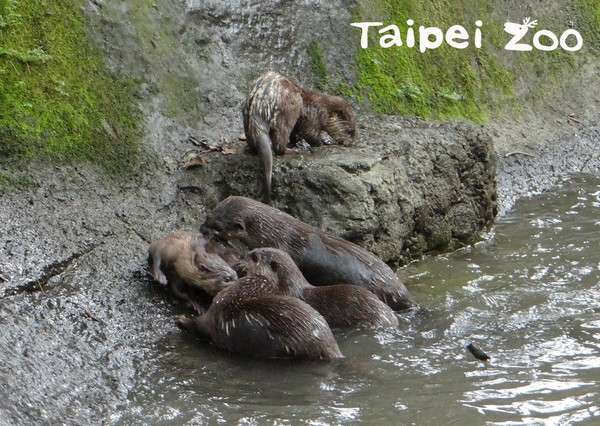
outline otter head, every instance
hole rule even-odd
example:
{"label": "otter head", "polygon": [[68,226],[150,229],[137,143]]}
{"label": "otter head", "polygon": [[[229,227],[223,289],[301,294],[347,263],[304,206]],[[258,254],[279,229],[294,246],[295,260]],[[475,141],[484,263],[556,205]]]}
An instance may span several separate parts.
{"label": "otter head", "polygon": [[259,248],[251,251],[235,266],[239,273],[246,273],[249,275],[260,275],[277,284],[282,294],[299,297],[303,289],[309,285],[292,259],[287,253],[281,250],[273,248]]}
{"label": "otter head", "polygon": [[221,202],[207,217],[200,230],[205,237],[210,238],[215,238],[224,241],[235,239],[245,242],[248,235],[246,229],[246,217],[247,199],[243,197],[230,196]]}
{"label": "otter head", "polygon": [[237,278],[237,274],[222,258],[217,255],[201,251],[196,251],[193,258],[193,262],[196,270],[195,276],[191,283],[211,295],[215,295],[224,288],[232,284]]}
{"label": "otter head", "polygon": [[356,132],[356,124],[349,104],[341,98],[336,96],[327,97],[325,104],[327,108],[328,116],[325,129],[324,130],[339,144],[344,145],[353,142]]}

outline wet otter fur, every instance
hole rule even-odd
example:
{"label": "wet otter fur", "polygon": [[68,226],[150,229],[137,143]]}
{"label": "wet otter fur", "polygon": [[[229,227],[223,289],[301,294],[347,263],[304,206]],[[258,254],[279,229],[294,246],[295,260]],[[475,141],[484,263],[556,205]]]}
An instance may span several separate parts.
{"label": "wet otter fur", "polygon": [[402,310],[418,306],[403,284],[389,266],[373,254],[357,245],[307,224],[279,210],[248,198],[236,196],[231,196],[221,202],[207,217],[201,228],[201,233],[225,240],[239,240],[252,249],[264,247],[278,248],[289,254],[307,280],[314,285],[331,285],[341,283],[354,284],[365,288],[376,295],[394,310]]}
{"label": "wet otter fur", "polygon": [[[209,253],[206,249],[209,243],[200,233],[179,231],[153,242],[150,246],[148,252],[151,271],[155,280],[164,285],[168,284],[171,291],[177,296],[189,304],[198,312],[204,312],[198,301],[204,298],[202,292],[213,296],[237,278],[235,271],[217,254]],[[210,243],[214,248],[217,243]]]}
{"label": "wet otter fur", "polygon": [[268,71],[256,80],[243,107],[243,115],[244,129],[248,145],[251,150],[259,154],[264,170],[264,185],[268,204],[271,204],[272,167],[273,161],[272,149],[278,156],[289,152],[288,143],[303,139],[313,147],[323,145],[321,131],[326,131],[338,144],[344,144],[354,138],[356,127],[350,106],[343,99],[300,87],[289,78],[275,71]]}
{"label": "wet otter fur", "polygon": [[209,239],[204,246],[206,252],[217,255],[222,259],[230,266],[235,265],[242,256],[239,249],[234,246],[229,242],[225,242],[217,239]]}
{"label": "wet otter fur", "polygon": [[324,318],[310,306],[296,298],[273,295],[273,284],[264,277],[250,275],[240,279],[234,284],[221,291],[215,298],[207,312],[195,318],[178,317],[177,326],[193,333],[203,339],[211,341],[215,346],[237,353],[268,358],[293,358],[309,360],[329,360],[343,357],[331,331]]}
{"label": "wet otter fur", "polygon": [[280,294],[299,298],[307,303],[323,315],[330,327],[352,327],[357,326],[390,327],[396,328],[399,324],[398,320],[391,308],[366,289],[355,285],[344,284],[316,287],[308,283],[290,256],[281,250],[270,248],[259,248],[252,251],[236,265],[235,269],[238,274],[244,273],[260,275],[276,283]]}

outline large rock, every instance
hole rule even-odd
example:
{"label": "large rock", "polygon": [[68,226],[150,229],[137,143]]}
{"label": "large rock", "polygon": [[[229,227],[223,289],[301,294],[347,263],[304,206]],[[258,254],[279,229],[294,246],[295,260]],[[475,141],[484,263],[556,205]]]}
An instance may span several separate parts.
{"label": "large rock", "polygon": [[[491,139],[481,128],[464,123],[432,124],[421,120],[392,117],[370,117],[359,121],[359,138],[352,147],[328,146],[317,148],[310,152],[277,157],[274,162],[274,186],[275,206],[310,224],[329,231],[368,248],[386,261],[401,264],[426,252],[452,250],[478,240],[492,225],[496,210],[496,162]],[[183,190],[200,194],[203,203],[209,210],[228,195],[241,195],[263,200],[262,166],[258,157],[242,152],[236,155],[206,154],[203,168],[193,169],[184,174],[179,186]]]}

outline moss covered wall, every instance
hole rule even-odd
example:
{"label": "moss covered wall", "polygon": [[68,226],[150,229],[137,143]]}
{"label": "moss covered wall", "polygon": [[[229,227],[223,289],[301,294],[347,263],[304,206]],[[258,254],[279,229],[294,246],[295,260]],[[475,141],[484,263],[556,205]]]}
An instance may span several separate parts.
{"label": "moss covered wall", "polygon": [[[527,102],[552,102],[551,88],[560,87],[565,76],[571,78],[585,61],[597,60],[600,22],[600,0],[554,0],[550,2],[471,2],[464,0],[358,0],[354,2],[314,2],[314,8],[306,8],[303,2],[278,2],[268,5],[258,2],[175,2],[168,0],[93,1],[83,0],[0,0],[0,187],[9,181],[5,165],[37,158],[46,161],[67,160],[97,164],[114,173],[130,170],[140,157],[140,103],[147,117],[148,150],[166,156],[186,149],[179,142],[187,133],[209,138],[236,137],[241,125],[239,107],[253,78],[266,69],[277,68],[316,88],[372,103],[377,112],[414,115],[437,119],[460,117],[483,123],[498,110],[517,112]],[[350,27],[350,22],[375,21],[399,25],[405,38],[406,19],[414,19],[413,29],[421,25],[445,28],[460,23],[473,35],[476,20],[482,19],[483,47],[458,50],[443,44],[440,48],[422,53],[416,48],[396,47],[381,49],[375,29],[368,49],[359,49],[360,30]],[[586,42],[581,52],[506,52],[503,48],[507,38],[502,25],[508,20],[518,22],[528,15],[538,20],[539,26],[559,34],[570,26],[581,31]],[[13,179],[16,187],[23,186],[26,180]],[[352,3],[351,17],[346,7]]]}
{"label": "moss covered wall", "polygon": [[[395,24],[400,28],[405,44],[408,19],[412,19],[417,41],[419,26],[438,27],[444,31],[452,25],[462,25],[469,33],[469,46],[463,50],[455,49],[444,42],[441,47],[421,53],[418,48],[398,47],[382,48],[379,44],[378,28],[370,29],[369,48],[360,50],[356,58],[359,74],[353,91],[359,98],[367,98],[380,113],[415,115],[436,119],[460,117],[482,123],[486,122],[490,114],[504,108],[518,109],[523,101],[547,97],[549,88],[560,86],[560,80],[592,57],[597,57],[598,33],[600,26],[600,0],[584,0],[510,4],[504,2],[453,0],[438,0],[423,2],[407,0],[360,0],[353,14],[354,22],[380,21],[386,25]],[[585,42],[582,51],[567,52],[560,49],[550,52],[537,51],[525,52],[505,51],[504,47],[511,37],[503,31],[503,24],[508,21],[520,23],[527,15],[538,20],[538,28],[529,31],[523,41],[531,43],[532,36],[538,29],[548,29],[559,35],[568,28],[575,28],[582,33]],[[477,20],[482,20],[482,47],[477,49],[473,42]],[[361,30],[356,29],[356,44],[360,42]]]}
{"label": "moss covered wall", "polygon": [[99,164],[111,173],[122,173],[135,161],[139,146],[138,124],[141,117],[136,105],[134,82],[121,79],[106,69],[99,51],[86,35],[85,22],[80,0],[0,0],[0,156],[5,164],[7,157],[12,161],[33,159],[82,161]]}

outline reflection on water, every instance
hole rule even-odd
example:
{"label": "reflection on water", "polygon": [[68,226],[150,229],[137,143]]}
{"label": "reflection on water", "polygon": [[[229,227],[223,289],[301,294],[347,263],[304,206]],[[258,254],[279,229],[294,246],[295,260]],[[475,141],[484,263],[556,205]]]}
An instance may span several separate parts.
{"label": "reflection on water", "polygon": [[[454,254],[426,259],[399,271],[425,312],[402,315],[400,330],[371,332],[358,330],[335,332],[345,360],[328,364],[266,361],[231,355],[197,342],[176,331],[166,337],[162,347],[138,367],[138,380],[125,405],[109,419],[115,423],[198,423],[233,422],[241,424],[290,423],[305,422],[314,425],[358,422],[416,424],[517,424],[521,423],[564,424],[581,421],[600,422],[600,181],[588,176],[574,179],[564,187],[535,198],[520,201],[509,215],[498,220],[493,239]],[[464,347],[472,341],[493,357],[489,363],[477,362]]]}

